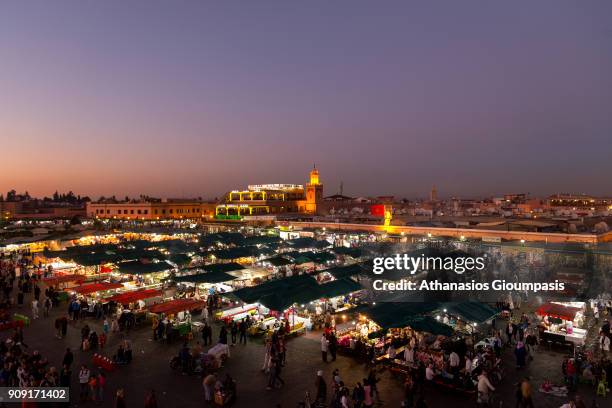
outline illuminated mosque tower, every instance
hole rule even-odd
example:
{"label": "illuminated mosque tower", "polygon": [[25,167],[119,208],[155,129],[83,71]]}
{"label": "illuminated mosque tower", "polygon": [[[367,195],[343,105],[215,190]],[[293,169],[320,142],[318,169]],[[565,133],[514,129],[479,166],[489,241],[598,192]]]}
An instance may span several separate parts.
{"label": "illuminated mosque tower", "polygon": [[309,183],[306,186],[306,200],[305,207],[307,213],[314,214],[317,212],[317,205],[322,201],[323,197],[323,186],[320,182],[319,177],[319,172],[314,165],[310,175]]}
{"label": "illuminated mosque tower", "polygon": [[438,199],[437,194],[437,190],[435,186],[432,186],[432,188],[430,194],[430,201],[432,202],[436,202]]}

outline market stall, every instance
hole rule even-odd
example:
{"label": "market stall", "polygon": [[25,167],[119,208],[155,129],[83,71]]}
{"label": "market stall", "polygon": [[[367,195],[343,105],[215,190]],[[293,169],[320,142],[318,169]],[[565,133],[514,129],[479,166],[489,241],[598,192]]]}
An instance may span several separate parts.
{"label": "market stall", "polygon": [[541,324],[544,329],[541,335],[541,340],[552,343],[561,343],[563,344],[570,343],[574,345],[585,345],[587,330],[580,328],[584,323],[584,303],[578,303],[550,302],[542,305],[537,310],[537,315],[542,317]]}
{"label": "market stall", "polygon": [[205,305],[204,301],[193,298],[185,298],[181,299],[175,299],[153,305],[149,307],[149,312],[158,316],[157,318],[161,320],[166,328],[166,337],[170,340],[174,338],[190,336],[192,329],[192,317],[191,313],[202,309]]}

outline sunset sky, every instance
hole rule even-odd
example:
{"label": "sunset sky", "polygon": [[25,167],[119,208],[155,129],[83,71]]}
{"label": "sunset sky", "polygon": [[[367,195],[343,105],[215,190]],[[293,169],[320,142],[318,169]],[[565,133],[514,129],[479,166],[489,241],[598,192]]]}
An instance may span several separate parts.
{"label": "sunset sky", "polygon": [[535,1],[504,2],[456,0],[430,2],[390,1],[104,1],[2,1],[0,7],[0,190],[27,190],[34,196],[69,190],[93,196],[146,194],[164,197],[216,196],[251,183],[303,183],[314,162],[320,170],[326,195],[337,193],[342,180],[345,195],[394,195],[401,197],[424,197],[435,183],[441,197],[456,195],[465,197],[520,192],[542,195],[557,192],[580,192],[612,196],[612,1]]}

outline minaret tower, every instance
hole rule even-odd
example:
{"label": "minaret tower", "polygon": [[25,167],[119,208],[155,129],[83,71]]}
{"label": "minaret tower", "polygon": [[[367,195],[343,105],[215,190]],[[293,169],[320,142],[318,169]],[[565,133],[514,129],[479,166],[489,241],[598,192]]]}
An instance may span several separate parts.
{"label": "minaret tower", "polygon": [[323,186],[320,182],[319,177],[319,172],[314,165],[309,176],[309,182],[306,186],[306,212],[312,214],[317,213],[317,205],[322,201],[323,197]]}
{"label": "minaret tower", "polygon": [[430,201],[432,202],[436,202],[438,200],[437,195],[437,190],[435,186],[432,186],[432,188],[430,194]]}

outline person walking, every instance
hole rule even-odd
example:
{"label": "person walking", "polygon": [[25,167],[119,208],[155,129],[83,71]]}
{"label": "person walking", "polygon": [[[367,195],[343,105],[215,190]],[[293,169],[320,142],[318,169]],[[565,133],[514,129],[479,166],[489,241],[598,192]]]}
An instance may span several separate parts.
{"label": "person walking", "polygon": [[526,362],[526,350],[523,342],[522,341],[518,341],[515,350],[516,362],[517,368],[521,368],[525,366]]}
{"label": "person walking", "polygon": [[219,343],[223,344],[227,344],[228,342],[227,334],[227,330],[225,326],[222,326],[219,336]]}
{"label": "person walking", "polygon": [[324,371],[320,370],[317,372],[317,376],[315,381],[316,391],[316,402],[319,403],[325,403],[326,399],[327,389],[327,385],[323,377],[323,372]]}
{"label": "person walking", "polygon": [[83,364],[79,372],[80,395],[80,401],[83,402],[87,401],[89,398],[88,392],[89,388],[90,370]]}
{"label": "person walking", "polygon": [[203,327],[202,330],[202,338],[204,346],[212,345],[212,327],[207,324],[209,323],[205,322]]}
{"label": "person walking", "polygon": [[124,396],[124,391],[121,387],[120,389],[118,389],[116,393],[115,408],[126,408],[126,406]]}
{"label": "person walking", "polygon": [[74,356],[70,348],[67,348],[63,358],[62,364],[70,368],[74,360]]}
{"label": "person walking", "polygon": [[532,399],[532,391],[530,383],[528,378],[524,378],[521,382],[520,388],[521,392],[521,408],[534,408],[533,402]]}
{"label": "person walking", "polygon": [[232,322],[230,332],[231,330],[231,341],[232,341],[231,345],[234,346],[236,345],[238,329],[238,326],[236,322]]}
{"label": "person walking", "polygon": [[356,408],[361,408],[365,398],[365,393],[364,388],[360,382],[357,382],[357,383],[352,392],[353,407]]}
{"label": "person walking", "polygon": [[327,362],[327,355],[329,348],[329,341],[326,337],[324,333],[321,337],[320,341],[321,343],[321,348],[322,358],[323,362]]}
{"label": "person walking", "polygon": [[39,317],[39,313],[38,300],[34,299],[31,304],[32,309],[32,313],[33,319],[38,319]]}
{"label": "person walking", "polygon": [[46,297],[44,301],[44,309],[43,316],[46,317],[44,318],[49,317],[50,310],[52,305],[52,303],[49,297]]}
{"label": "person walking", "polygon": [[282,363],[277,353],[272,357],[272,361],[271,365],[268,385],[266,390],[270,390],[277,387],[276,386],[277,381],[281,383],[281,386],[284,386],[285,382],[280,376],[282,368]]}
{"label": "person walking", "polygon": [[609,353],[610,349],[610,337],[606,336],[603,332],[601,333],[600,334],[599,343],[599,347],[603,355],[607,357]]}
{"label": "person walking", "polygon": [[374,404],[372,392],[372,388],[368,380],[364,378],[363,383],[364,381],[364,398],[363,407],[365,408],[369,408],[373,407]]}
{"label": "person walking", "polygon": [[239,343],[242,344],[246,345],[247,341],[247,335],[246,337],[247,328],[247,324],[245,319],[242,319],[239,325],[239,331],[240,335],[239,339]]}
{"label": "person walking", "polygon": [[64,365],[61,370],[60,373],[59,382],[61,387],[70,387],[71,381],[72,372],[69,366]]}
{"label": "person walking", "polygon": [[145,396],[144,407],[145,408],[156,408],[158,407],[156,397],[155,390],[151,389],[149,393]]}
{"label": "person walking", "polygon": [[337,345],[337,339],[334,333],[335,332],[331,332],[329,336],[329,343],[328,341],[329,347],[329,351],[331,355],[332,359],[332,361],[336,361]]}
{"label": "person walking", "polygon": [[495,391],[495,387],[491,384],[487,376],[487,372],[483,371],[478,377],[477,391],[478,393],[478,402],[488,404],[490,397],[490,391]]}
{"label": "person walking", "polygon": [[102,403],[104,399],[104,391],[106,383],[106,377],[104,373],[105,372],[100,371],[98,374],[97,379],[97,402]]}
{"label": "person walking", "polygon": [[98,390],[98,380],[96,375],[91,375],[88,382],[89,390],[89,395],[91,399],[93,402],[97,402]]}
{"label": "person walking", "polygon": [[66,318],[65,316],[61,318],[61,338],[65,338],[67,333],[68,321],[67,316]]}
{"label": "person walking", "polygon": [[159,320],[157,316],[158,315],[153,315],[151,329],[152,327],[152,333],[153,339],[155,342],[158,338],[157,334],[158,332],[159,324]]}
{"label": "person walking", "polygon": [[378,392],[377,385],[379,378],[376,377],[376,373],[374,368],[372,368],[369,373],[367,380],[370,387],[372,397],[373,399],[375,395],[378,401],[380,401],[380,397]]}

